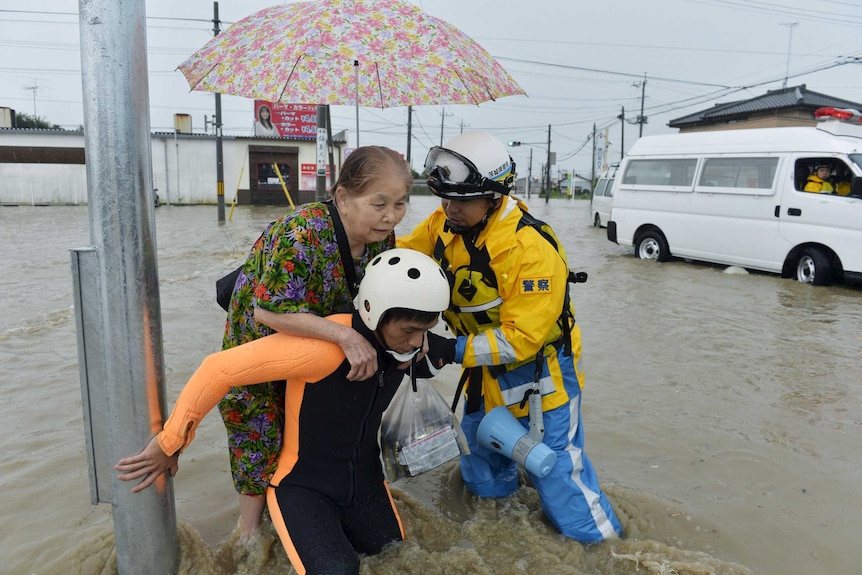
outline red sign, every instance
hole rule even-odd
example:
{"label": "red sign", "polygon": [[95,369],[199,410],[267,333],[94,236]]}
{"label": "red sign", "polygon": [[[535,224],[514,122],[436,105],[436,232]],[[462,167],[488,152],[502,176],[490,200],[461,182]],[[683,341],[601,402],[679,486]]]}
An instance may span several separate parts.
{"label": "red sign", "polygon": [[[302,163],[300,166],[300,190],[316,190],[317,175],[316,171],[317,169],[316,164],[306,163]],[[330,166],[326,164],[326,177],[329,178],[330,172]]]}
{"label": "red sign", "polygon": [[255,128],[254,135],[261,137],[274,137],[306,139],[315,139],[317,134],[317,104],[291,104],[273,103],[255,100]]}

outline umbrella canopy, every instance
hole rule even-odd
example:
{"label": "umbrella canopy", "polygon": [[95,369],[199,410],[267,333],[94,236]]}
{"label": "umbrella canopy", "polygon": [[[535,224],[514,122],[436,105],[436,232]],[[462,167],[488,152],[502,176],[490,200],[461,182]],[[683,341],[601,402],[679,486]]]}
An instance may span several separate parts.
{"label": "umbrella canopy", "polygon": [[425,13],[415,6],[398,0],[321,0],[274,6],[257,12],[238,22],[214,38],[179,66],[192,89],[240,96],[273,102],[351,105],[382,108],[413,105],[478,104],[505,96],[525,93],[501,66],[477,43],[450,24]]}

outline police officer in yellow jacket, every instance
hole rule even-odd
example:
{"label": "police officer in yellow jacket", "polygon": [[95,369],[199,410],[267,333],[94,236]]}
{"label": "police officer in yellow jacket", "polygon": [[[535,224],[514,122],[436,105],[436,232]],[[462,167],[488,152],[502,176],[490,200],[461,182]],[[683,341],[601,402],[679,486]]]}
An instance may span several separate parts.
{"label": "police officer in yellow jacket", "polygon": [[814,172],[808,176],[804,190],[808,192],[825,193],[831,193],[835,192],[835,188],[830,180],[832,170],[832,166],[826,163],[822,163],[815,166]]}
{"label": "police officer in yellow jacket", "polygon": [[546,515],[564,535],[585,543],[621,536],[622,528],[600,486],[593,467],[585,453],[583,428],[580,422],[581,388],[583,384],[580,333],[568,295],[569,270],[564,251],[550,227],[530,216],[524,203],[509,195],[515,180],[515,166],[502,142],[490,135],[479,131],[459,135],[444,146],[431,148],[425,163],[429,187],[442,201],[442,205],[397,244],[430,254],[446,272],[452,286],[452,302],[443,316],[456,336],[453,359],[463,365],[462,385],[466,382],[465,414],[461,423],[472,452],[460,459],[462,475],[467,488],[481,497],[504,497],[518,488],[517,463],[477,443],[477,429],[485,413],[504,404],[523,426],[528,427],[528,396],[540,392],[545,442],[557,455],[556,463],[547,477],[529,476],[538,492]]}

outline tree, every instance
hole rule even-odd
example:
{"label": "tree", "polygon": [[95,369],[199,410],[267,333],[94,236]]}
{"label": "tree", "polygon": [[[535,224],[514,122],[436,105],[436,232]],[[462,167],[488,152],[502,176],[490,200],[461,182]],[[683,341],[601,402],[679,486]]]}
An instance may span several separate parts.
{"label": "tree", "polygon": [[63,129],[60,125],[53,124],[37,116],[33,116],[25,113],[15,113],[15,128],[22,128],[51,129],[61,130]]}

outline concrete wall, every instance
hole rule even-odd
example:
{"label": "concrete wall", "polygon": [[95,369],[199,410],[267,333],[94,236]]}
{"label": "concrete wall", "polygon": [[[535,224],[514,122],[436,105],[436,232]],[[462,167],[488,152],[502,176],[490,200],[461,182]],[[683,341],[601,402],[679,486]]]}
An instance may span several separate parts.
{"label": "concrete wall", "polygon": [[[86,203],[86,169],[83,163],[65,163],[61,164],[39,163],[9,163],[8,158],[9,154],[3,154],[8,157],[0,163],[0,204],[71,204]],[[83,149],[84,144],[83,135],[79,132],[54,132],[35,130],[0,130],[0,147],[7,151],[17,148],[60,148]]]}
{"label": "concrete wall", "polygon": [[[16,150],[29,150],[35,148],[51,148],[84,149],[83,133],[46,130],[34,130],[0,129],[0,204],[78,204],[87,202],[86,165],[79,163],[44,163],[21,162]],[[214,136],[165,133],[154,133],[152,139],[153,184],[163,203],[182,204],[217,204],[217,191],[216,140]],[[308,164],[316,164],[316,144],[315,140],[305,141],[223,137],[223,166],[225,203],[229,205],[237,193],[237,189],[246,190],[250,189],[248,158],[248,145],[299,147],[298,162]],[[341,165],[341,148],[337,142],[334,154],[336,167]]]}

